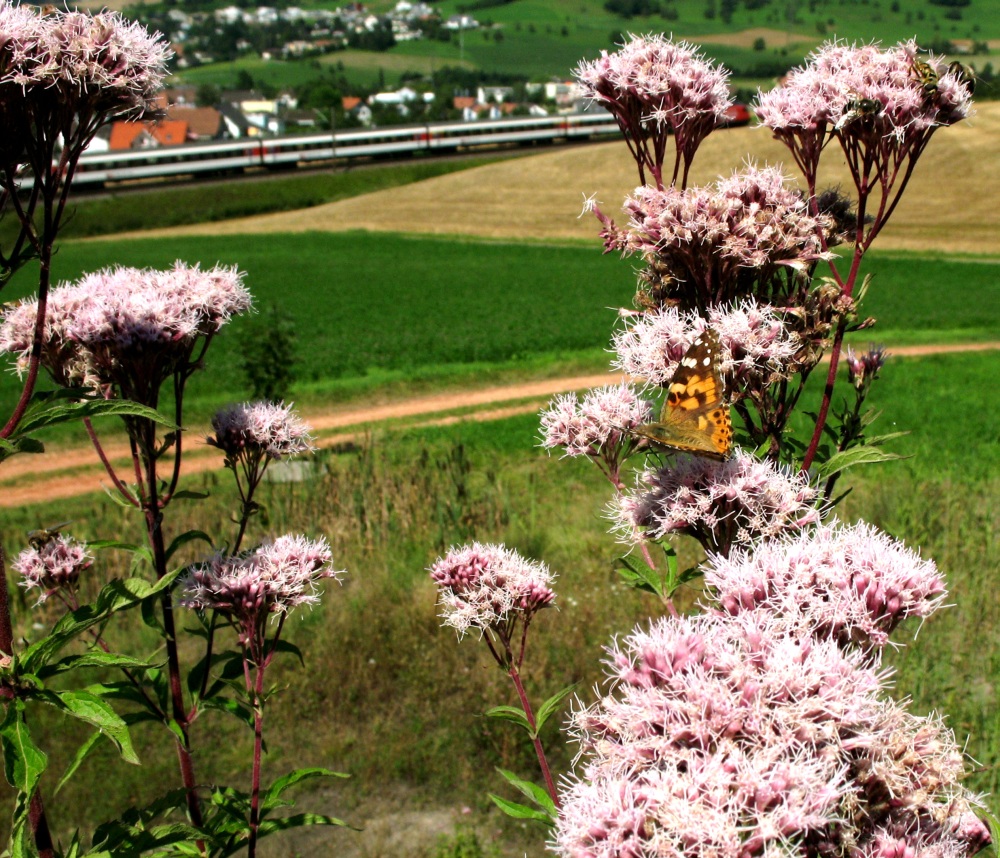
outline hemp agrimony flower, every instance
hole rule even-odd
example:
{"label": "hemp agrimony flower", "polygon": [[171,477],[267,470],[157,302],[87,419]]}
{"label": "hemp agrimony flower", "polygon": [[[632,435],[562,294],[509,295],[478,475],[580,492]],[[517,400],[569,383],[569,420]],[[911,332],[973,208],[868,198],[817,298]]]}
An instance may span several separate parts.
{"label": "hemp agrimony flower", "polygon": [[80,574],[93,564],[94,558],[85,544],[62,534],[56,534],[37,545],[24,550],[13,561],[12,568],[21,575],[20,585],[27,590],[41,590],[37,603],[42,603],[58,589],[75,589]]}
{"label": "hemp agrimony flower", "polygon": [[527,624],[538,611],[552,603],[555,595],[550,586],[554,577],[544,564],[521,557],[516,551],[498,545],[475,543],[450,550],[447,555],[434,563],[430,570],[432,579],[439,586],[439,599],[445,624],[454,627],[462,637],[470,628],[497,631],[510,642],[510,631],[520,621]]}
{"label": "hemp agrimony flower", "polygon": [[[108,393],[114,387],[120,396],[146,404],[155,403],[160,384],[174,372],[188,368],[197,341],[210,339],[232,316],[250,308],[251,298],[234,266],[202,269],[179,262],[166,271],[118,267],[105,269],[52,289],[48,299],[48,313],[42,339],[42,365],[60,385],[93,387]],[[15,354],[20,371],[28,366],[38,301],[28,299],[4,310],[0,327],[0,350]]]}
{"label": "hemp agrimony flower", "polygon": [[586,96],[612,113],[622,130],[639,170],[640,181],[645,184],[647,170],[658,188],[664,185],[663,167],[667,140],[673,137],[676,153],[670,184],[685,183],[690,165],[698,146],[709,133],[724,122],[726,111],[732,104],[727,85],[728,72],[711,64],[689,44],[652,34],[645,36],[633,36],[614,54],[603,51],[600,58],[592,62],[582,62],[574,73],[584,88]]}
{"label": "hemp agrimony flower", "polygon": [[269,459],[288,458],[312,451],[310,428],[292,409],[290,404],[255,401],[227,406],[216,413],[212,419],[212,426],[216,434],[207,439],[207,443],[222,450],[229,459],[265,457]]}
{"label": "hemp agrimony flower", "polygon": [[809,269],[818,260],[830,258],[823,235],[833,237],[835,224],[831,218],[810,212],[807,198],[787,186],[788,179],[778,168],[749,166],[712,186],[685,189],[639,186],[625,202],[624,211],[629,217],[627,227],[609,231],[605,249],[643,256],[660,282],[650,285],[654,305],[675,300],[684,309],[705,312],[710,307],[750,295],[771,304],[794,291],[793,271]]}
{"label": "hemp agrimony flower", "polygon": [[946,593],[945,582],[932,561],[920,559],[915,552],[866,523],[851,525],[833,524],[784,540],[765,542],[750,550],[739,548],[727,557],[715,556],[707,566],[705,579],[723,610],[733,614],[762,609],[799,621],[814,629],[816,634],[866,647],[887,645],[889,635],[907,616],[927,617],[943,603]]}
{"label": "hemp agrimony flower", "polygon": [[651,403],[641,398],[633,386],[628,384],[619,384],[588,391],[580,403],[575,392],[559,396],[541,415],[542,445],[548,449],[561,448],[567,457],[588,456],[598,463],[617,486],[621,464],[634,450],[639,441],[631,432],[640,425],[650,422],[653,416]]}
{"label": "hemp agrimony flower", "polygon": [[643,540],[657,540],[677,534],[691,535],[709,552],[727,552],[735,546],[749,546],[761,540],[800,530],[819,521],[817,505],[818,493],[805,476],[736,449],[731,459],[719,462],[695,456],[678,457],[659,470],[646,470],[638,476],[636,492],[619,495],[611,503],[611,514],[614,527],[624,541],[635,544]]}
{"label": "hemp agrimony flower", "polygon": [[190,567],[180,583],[182,605],[201,611],[214,610],[234,618],[243,628],[254,628],[271,613],[285,614],[295,607],[314,604],[318,601],[317,585],[324,577],[338,580],[343,573],[329,567],[332,555],[325,539],[311,540],[301,535],[285,535],[240,555],[217,554],[210,561]]}

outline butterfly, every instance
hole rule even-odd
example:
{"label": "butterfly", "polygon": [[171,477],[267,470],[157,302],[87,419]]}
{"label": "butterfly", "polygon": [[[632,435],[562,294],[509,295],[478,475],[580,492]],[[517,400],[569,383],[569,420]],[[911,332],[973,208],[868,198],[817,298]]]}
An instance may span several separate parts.
{"label": "butterfly", "polygon": [[682,358],[674,375],[667,386],[667,394],[658,422],[640,425],[634,429],[633,433],[659,446],[720,460],[727,459],[731,453],[733,434],[729,407],[724,398],[724,387],[719,366],[719,337],[714,331],[707,330],[695,339]]}

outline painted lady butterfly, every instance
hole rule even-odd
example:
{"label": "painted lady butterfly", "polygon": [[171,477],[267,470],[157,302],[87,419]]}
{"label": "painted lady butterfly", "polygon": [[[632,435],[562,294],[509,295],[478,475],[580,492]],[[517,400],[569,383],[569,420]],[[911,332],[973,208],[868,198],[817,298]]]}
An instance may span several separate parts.
{"label": "painted lady butterfly", "polygon": [[727,459],[731,453],[733,434],[729,407],[724,398],[724,387],[719,367],[719,339],[715,331],[707,330],[696,338],[683,357],[667,388],[667,394],[658,422],[637,426],[633,433],[659,446],[720,460]]}

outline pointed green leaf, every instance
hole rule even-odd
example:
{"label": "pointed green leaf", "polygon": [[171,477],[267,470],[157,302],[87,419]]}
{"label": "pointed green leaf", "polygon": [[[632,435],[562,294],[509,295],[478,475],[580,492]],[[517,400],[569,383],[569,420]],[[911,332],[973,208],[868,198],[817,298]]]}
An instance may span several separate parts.
{"label": "pointed green leaf", "polygon": [[35,745],[23,717],[24,704],[19,700],[7,704],[6,716],[0,726],[0,746],[3,752],[5,776],[9,784],[19,791],[25,802],[30,797],[47,765],[47,756]]}
{"label": "pointed green leaf", "polygon": [[548,825],[552,825],[555,820],[543,811],[537,810],[502,798],[489,792],[488,796],[497,806],[502,812],[511,817],[517,819],[530,819],[539,821]]}
{"label": "pointed green leaf", "polygon": [[69,715],[97,727],[118,749],[122,759],[129,763],[139,765],[139,760],[132,745],[127,724],[108,704],[99,697],[87,691],[69,690],[58,692],[46,692],[39,695],[39,699],[52,705]]}
{"label": "pointed green leaf", "polygon": [[536,718],[537,731],[540,732],[544,724],[561,702],[579,686],[577,682],[559,691],[554,695],[543,702],[539,708]]}
{"label": "pointed green leaf", "polygon": [[497,770],[506,781],[548,814],[551,819],[555,819],[556,811],[553,799],[543,787],[521,778],[514,773],[498,767]]}
{"label": "pointed green leaf", "polygon": [[166,550],[165,555],[168,562],[175,552],[184,545],[195,540],[200,540],[205,542],[209,547],[214,549],[214,545],[210,536],[201,530],[190,530],[181,534],[174,539]]}
{"label": "pointed green leaf", "polygon": [[344,778],[349,777],[349,775],[318,767],[296,769],[273,782],[271,786],[264,792],[261,798],[261,807],[265,810],[278,805],[280,797],[288,788],[305,780],[315,778],[327,778],[331,777]]}
{"label": "pointed green leaf", "polygon": [[617,571],[628,586],[645,592],[649,592],[662,597],[663,591],[663,584],[660,574],[645,564],[636,563],[627,557],[621,557],[618,562],[624,567]]}
{"label": "pointed green leaf", "polygon": [[175,423],[151,408],[126,400],[84,399],[86,400],[53,404],[29,410],[19,425],[19,435],[24,435],[41,428],[61,423],[80,420],[85,417],[124,416],[146,419],[168,427],[177,428]]}
{"label": "pointed green leaf", "polygon": [[60,780],[54,790],[53,795],[57,795],[62,788],[70,779],[75,773],[84,760],[98,743],[102,737],[102,733],[98,730],[92,734],[79,748],[70,764]]}
{"label": "pointed green leaf", "polygon": [[523,711],[514,707],[504,705],[491,708],[491,709],[484,713],[486,717],[496,718],[518,724],[530,734],[532,733],[530,725]]}

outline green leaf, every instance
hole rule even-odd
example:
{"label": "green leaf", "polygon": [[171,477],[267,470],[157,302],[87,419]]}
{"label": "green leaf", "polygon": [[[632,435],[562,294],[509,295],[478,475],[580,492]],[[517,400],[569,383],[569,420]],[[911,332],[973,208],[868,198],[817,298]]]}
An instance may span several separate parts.
{"label": "green leaf", "polygon": [[81,400],[54,404],[46,402],[28,410],[18,428],[18,436],[25,435],[38,429],[66,422],[80,420],[86,417],[125,416],[146,419],[171,428],[177,428],[176,424],[153,409],[127,400],[108,400],[101,398],[90,398]]}
{"label": "green leaf", "polygon": [[295,656],[299,662],[301,666],[305,667],[304,655],[299,647],[287,641],[280,639],[272,642],[272,647],[271,651],[274,653],[286,653]]}
{"label": "green leaf", "polygon": [[277,832],[305,826],[322,825],[330,825],[344,827],[350,827],[346,822],[340,819],[330,816],[307,812],[284,817],[264,820],[260,824],[258,831],[258,838]]}
{"label": "green leaf", "polygon": [[618,570],[619,574],[626,584],[635,589],[663,597],[663,582],[659,573],[655,570],[649,568],[647,564],[636,563],[627,557],[621,557],[618,562],[624,567]]}
{"label": "green leaf", "polygon": [[60,673],[82,668],[97,667],[145,670],[155,664],[131,656],[115,653],[110,653],[99,650],[93,650],[83,654],[67,656],[54,663],[41,667],[37,672],[38,678],[43,680]]}
{"label": "green leaf", "polygon": [[54,790],[53,795],[57,795],[64,785],[70,780],[84,760],[98,743],[103,735],[99,730],[92,734],[79,748],[70,764],[60,780]]}
{"label": "green leaf", "polygon": [[536,716],[536,732],[540,732],[544,724],[562,701],[577,688],[579,683],[575,683],[559,691],[542,703]]}
{"label": "green leaf", "polygon": [[909,457],[887,451],[873,445],[863,445],[833,454],[830,458],[815,467],[815,472],[819,478],[828,478],[860,464],[871,464],[903,459]]}
{"label": "green leaf", "polygon": [[139,765],[139,759],[133,748],[127,724],[108,704],[99,697],[87,691],[78,691],[71,690],[58,692],[44,692],[39,695],[39,699],[52,705],[69,715],[97,727],[117,748],[123,760],[129,763]]}
{"label": "green leaf", "polygon": [[201,492],[189,490],[182,490],[174,492],[171,496],[171,500],[180,500],[184,499],[191,500],[203,500],[210,497],[210,493],[206,492]]}
{"label": "green leaf", "polygon": [[511,817],[517,819],[530,819],[539,821],[549,826],[553,825],[553,818],[543,811],[537,810],[521,804],[504,799],[490,792],[488,796],[497,806],[502,812]]}
{"label": "green leaf", "polygon": [[35,790],[39,780],[47,765],[47,756],[37,747],[32,739],[24,719],[24,705],[22,701],[16,700],[7,704],[6,716],[0,726],[0,747],[3,751],[5,776],[9,784],[19,791],[19,804],[22,800],[26,803]]}
{"label": "green leaf", "polygon": [[214,548],[212,540],[210,536],[201,530],[191,530],[183,533],[176,537],[170,544],[165,553],[165,557],[168,562],[175,552],[184,545],[195,540],[201,540],[208,544],[209,548]]}
{"label": "green leaf", "polygon": [[140,578],[114,579],[103,588],[95,601],[61,617],[48,636],[25,649],[21,657],[21,668],[26,673],[36,673],[44,666],[68,643],[93,626],[106,621],[110,615],[118,611],[133,607],[155,595],[172,584],[177,572],[165,576],[154,584]]}
{"label": "green leaf", "polygon": [[263,811],[285,804],[281,799],[282,794],[292,786],[308,779],[326,777],[346,778],[350,775],[318,767],[311,767],[294,770],[288,774],[274,781],[271,785],[261,796],[261,807]]}
{"label": "green leaf", "polygon": [[497,770],[506,781],[544,811],[553,822],[557,815],[553,799],[544,788],[521,778],[512,772],[498,767]]}
{"label": "green leaf", "polygon": [[533,735],[530,725],[523,711],[517,708],[503,705],[495,707],[484,713],[487,717],[495,718],[512,722],[522,727],[529,735]]}
{"label": "green leaf", "polygon": [[252,729],[254,725],[253,715],[249,708],[230,698],[213,697],[207,698],[202,701],[205,708],[213,709],[227,713],[231,715],[247,725]]}

